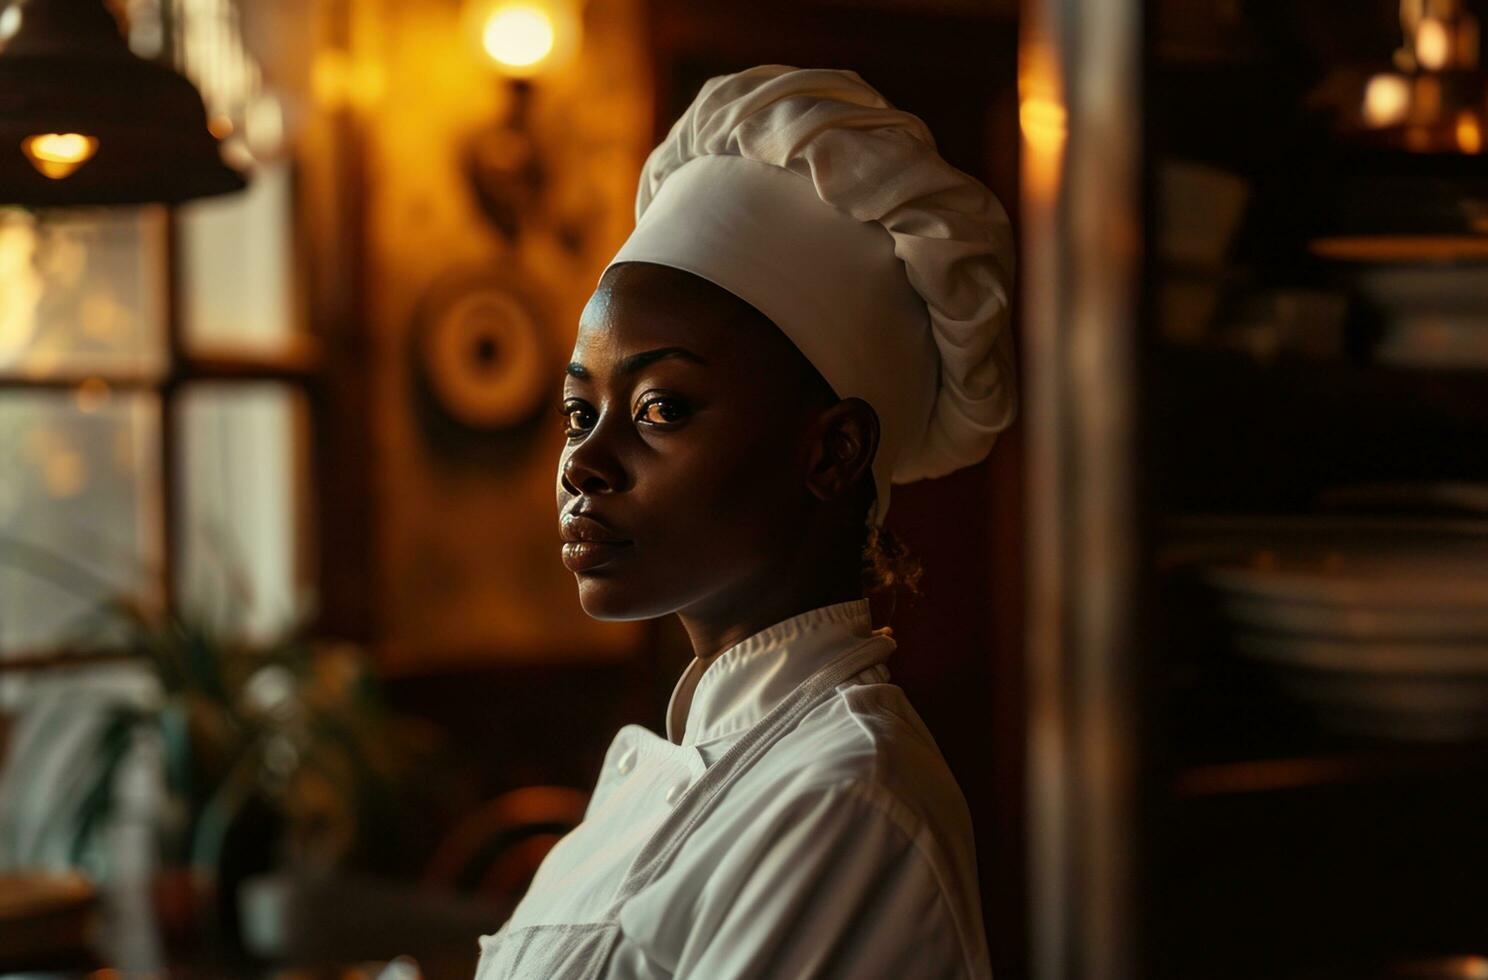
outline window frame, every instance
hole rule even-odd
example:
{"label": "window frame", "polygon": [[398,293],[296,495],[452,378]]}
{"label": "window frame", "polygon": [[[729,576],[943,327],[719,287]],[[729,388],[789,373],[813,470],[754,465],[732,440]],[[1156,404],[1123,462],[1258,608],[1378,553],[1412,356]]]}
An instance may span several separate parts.
{"label": "window frame", "polygon": [[[162,230],[164,369],[158,376],[126,371],[53,372],[38,374],[0,372],[0,399],[10,392],[35,391],[75,392],[85,384],[105,383],[112,393],[153,393],[157,412],[158,440],[154,488],[158,495],[160,565],[151,584],[168,616],[180,610],[180,595],[176,572],[184,552],[187,529],[183,527],[181,435],[178,416],[181,397],[191,386],[207,382],[236,387],[268,383],[281,385],[300,395],[307,417],[306,446],[298,447],[286,464],[309,461],[305,477],[311,500],[296,528],[296,553],[317,555],[316,540],[323,526],[317,480],[324,396],[322,347],[303,306],[304,289],[297,271],[288,286],[295,301],[295,324],[287,342],[279,351],[249,352],[206,345],[194,346],[187,339],[182,314],[183,269],[181,215],[177,207],[165,206]],[[112,661],[128,656],[121,651],[79,651],[64,648],[0,652],[0,674]],[[291,249],[296,258],[303,252],[299,217],[293,196],[291,200]],[[297,175],[296,163],[290,159],[292,185]],[[290,268],[301,269],[296,260]]]}

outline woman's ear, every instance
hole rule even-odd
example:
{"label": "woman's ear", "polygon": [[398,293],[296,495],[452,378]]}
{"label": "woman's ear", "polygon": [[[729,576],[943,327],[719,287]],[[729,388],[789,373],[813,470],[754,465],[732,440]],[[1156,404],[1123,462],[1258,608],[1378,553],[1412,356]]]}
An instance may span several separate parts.
{"label": "woman's ear", "polygon": [[851,493],[865,478],[869,478],[879,442],[879,423],[875,410],[860,398],[847,398],[839,401],[824,411],[818,418],[810,451],[807,487],[814,496],[824,501],[837,500]]}

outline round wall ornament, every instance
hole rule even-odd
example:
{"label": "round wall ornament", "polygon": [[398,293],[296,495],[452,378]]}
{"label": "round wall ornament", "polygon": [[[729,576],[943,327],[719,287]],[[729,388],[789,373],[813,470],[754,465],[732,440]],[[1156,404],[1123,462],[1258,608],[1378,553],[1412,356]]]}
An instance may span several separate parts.
{"label": "round wall ornament", "polygon": [[508,284],[488,278],[460,278],[458,282],[439,285],[432,289],[420,311],[416,343],[419,367],[438,407],[453,420],[475,430],[498,430],[514,427],[530,419],[539,408],[551,384],[551,359],[543,326],[531,303]]}

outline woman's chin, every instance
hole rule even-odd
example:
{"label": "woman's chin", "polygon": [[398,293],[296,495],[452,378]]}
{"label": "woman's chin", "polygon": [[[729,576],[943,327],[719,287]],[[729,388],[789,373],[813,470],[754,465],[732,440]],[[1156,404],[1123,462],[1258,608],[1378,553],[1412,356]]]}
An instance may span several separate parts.
{"label": "woman's chin", "polygon": [[666,614],[672,610],[658,608],[654,595],[638,595],[621,583],[596,574],[576,574],[580,604],[587,616],[598,621],[631,621],[657,618]]}

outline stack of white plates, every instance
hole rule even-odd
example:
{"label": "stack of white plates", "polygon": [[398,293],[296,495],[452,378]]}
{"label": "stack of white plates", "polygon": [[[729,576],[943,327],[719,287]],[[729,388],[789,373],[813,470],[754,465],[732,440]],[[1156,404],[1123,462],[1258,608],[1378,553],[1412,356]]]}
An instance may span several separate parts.
{"label": "stack of white plates", "polygon": [[1325,723],[1348,733],[1403,739],[1444,741],[1488,736],[1488,522],[1477,520],[1438,521],[1386,518],[1299,518],[1216,521],[1190,525],[1185,536],[1189,559],[1198,561],[1201,580],[1213,591],[1221,620],[1239,653],[1268,665],[1291,695],[1315,706]]}
{"label": "stack of white plates", "polygon": [[1488,366],[1488,312],[1484,284],[1488,266],[1480,262],[1451,264],[1385,263],[1360,266],[1350,276],[1357,290],[1378,314],[1381,330],[1374,354],[1381,362],[1416,367],[1464,368]]}

